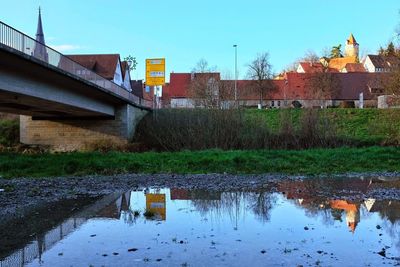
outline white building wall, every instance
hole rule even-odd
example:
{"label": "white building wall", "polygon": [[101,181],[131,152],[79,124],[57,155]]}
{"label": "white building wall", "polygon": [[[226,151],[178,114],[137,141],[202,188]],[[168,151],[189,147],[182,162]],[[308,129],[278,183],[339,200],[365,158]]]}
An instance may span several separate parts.
{"label": "white building wall", "polygon": [[171,108],[194,108],[195,106],[193,102],[193,100],[185,98],[171,98]]}
{"label": "white building wall", "polygon": [[129,67],[128,67],[125,72],[124,78],[125,78],[123,82],[123,87],[129,91],[132,91],[130,80],[131,80],[130,74]]}
{"label": "white building wall", "polygon": [[376,72],[376,69],[371,60],[368,55],[367,57],[364,64],[365,69],[369,72]]}
{"label": "white building wall", "polygon": [[305,73],[305,71],[301,65],[300,63],[297,69],[297,73]]}
{"label": "white building wall", "polygon": [[120,61],[118,60],[115,72],[113,81],[115,81],[113,82],[119,85],[123,85],[123,83],[121,67]]}

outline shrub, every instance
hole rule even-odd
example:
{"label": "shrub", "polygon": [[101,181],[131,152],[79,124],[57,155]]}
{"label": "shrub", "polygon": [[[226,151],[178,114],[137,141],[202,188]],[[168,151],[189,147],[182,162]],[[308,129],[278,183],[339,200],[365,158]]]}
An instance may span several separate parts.
{"label": "shrub", "polygon": [[296,126],[289,110],[280,112],[278,131],[270,131],[268,123],[263,116],[249,116],[241,110],[226,110],[206,109],[180,110],[166,109],[155,111],[144,118],[137,126],[136,141],[143,143],[147,146],[157,150],[168,151],[219,149],[227,150],[238,149],[300,149],[312,147],[336,146],[344,143],[336,137],[336,131],[333,122],[326,116],[322,117],[317,110],[308,110],[304,112],[300,120]]}
{"label": "shrub", "polygon": [[355,102],[353,101],[344,101],[340,103],[339,107],[342,108],[355,108]]}
{"label": "shrub", "polygon": [[0,120],[0,145],[7,146],[12,146],[19,143],[19,121],[15,120]]}

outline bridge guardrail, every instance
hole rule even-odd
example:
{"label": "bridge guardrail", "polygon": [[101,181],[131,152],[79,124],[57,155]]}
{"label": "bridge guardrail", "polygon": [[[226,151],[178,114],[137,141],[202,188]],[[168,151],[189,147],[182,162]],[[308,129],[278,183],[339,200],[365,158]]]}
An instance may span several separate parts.
{"label": "bridge guardrail", "polygon": [[141,98],[128,91],[124,88],[86,68],[57,51],[39,42],[23,33],[0,21],[0,43],[23,53],[64,71],[103,88],[128,100],[140,106],[145,107],[152,108],[153,102]]}

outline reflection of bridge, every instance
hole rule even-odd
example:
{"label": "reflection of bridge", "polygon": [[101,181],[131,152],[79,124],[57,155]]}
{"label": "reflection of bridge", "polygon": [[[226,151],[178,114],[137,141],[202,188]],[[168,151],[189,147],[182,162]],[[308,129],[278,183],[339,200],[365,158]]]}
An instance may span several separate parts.
{"label": "reflection of bridge", "polygon": [[69,218],[54,228],[43,234],[39,234],[36,239],[7,257],[0,261],[0,267],[14,267],[21,266],[21,267],[37,258],[41,259],[42,254],[53,247],[54,245],[84,224],[89,219],[95,217],[103,217],[119,219],[121,212],[129,209],[130,197],[130,192],[121,195],[117,193],[109,195],[96,202],[92,205],[70,218]]}
{"label": "reflection of bridge", "polygon": [[63,145],[69,144],[71,149],[80,147],[85,142],[111,138],[116,141],[125,142],[132,137],[137,121],[150,109],[151,103],[139,98],[120,86],[71,60],[71,59],[1,22],[0,23],[0,112],[5,112],[23,115],[21,119],[21,142],[29,144]]}

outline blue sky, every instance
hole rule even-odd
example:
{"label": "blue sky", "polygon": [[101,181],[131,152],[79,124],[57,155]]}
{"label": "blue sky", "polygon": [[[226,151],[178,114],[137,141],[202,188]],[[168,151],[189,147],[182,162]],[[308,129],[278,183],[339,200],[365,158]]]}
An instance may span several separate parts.
{"label": "blue sky", "polygon": [[36,33],[38,5],[42,7],[43,24],[47,44],[54,46],[65,54],[118,53],[123,57],[129,54],[136,56],[139,63],[138,68],[131,78],[144,78],[144,59],[155,57],[165,57],[167,62],[167,72],[189,72],[202,57],[223,73],[234,73],[234,53],[233,44],[238,44],[238,64],[240,77],[245,77],[247,69],[246,65],[260,52],[269,52],[274,71],[278,72],[301,56],[309,49],[321,54],[323,50],[339,43],[343,45],[349,34],[353,33],[360,45],[361,54],[375,53],[378,48],[394,38],[394,31],[400,21],[399,11],[400,4],[398,0],[371,1],[367,0],[289,0],[285,1],[259,0],[236,1],[220,0],[187,1],[181,0],[113,0],[2,0],[0,12],[0,20],[32,36]]}

